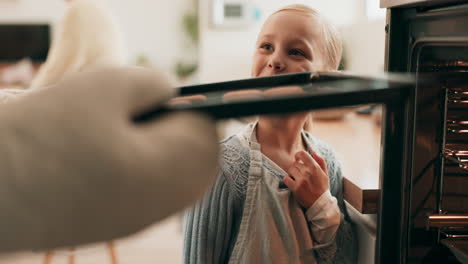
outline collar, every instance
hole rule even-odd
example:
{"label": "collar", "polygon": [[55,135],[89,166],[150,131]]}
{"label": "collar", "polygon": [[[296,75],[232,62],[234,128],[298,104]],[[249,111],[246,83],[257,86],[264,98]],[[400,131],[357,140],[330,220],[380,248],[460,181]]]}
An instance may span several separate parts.
{"label": "collar", "polygon": [[[254,122],[247,124],[247,125],[242,132],[241,130],[240,136],[244,145],[252,149],[256,150],[260,150],[260,145],[256,137],[256,129],[258,124],[258,120],[254,121]],[[311,154],[314,150],[314,145],[312,137],[306,132],[302,129],[301,132],[302,139],[306,142],[307,151]]]}

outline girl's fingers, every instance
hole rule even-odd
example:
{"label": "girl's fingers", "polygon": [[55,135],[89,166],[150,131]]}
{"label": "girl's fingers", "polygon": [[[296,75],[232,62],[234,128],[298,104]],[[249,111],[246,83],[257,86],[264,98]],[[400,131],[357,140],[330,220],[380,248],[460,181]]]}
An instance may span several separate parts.
{"label": "girl's fingers", "polygon": [[314,159],[318,164],[323,171],[328,175],[328,170],[327,165],[325,160],[315,152],[314,153],[313,151],[312,156]]}
{"label": "girl's fingers", "polygon": [[283,180],[284,184],[291,190],[294,190],[295,189],[295,185],[296,183],[294,179],[289,175],[286,175]]}
{"label": "girl's fingers", "polygon": [[289,177],[291,177],[295,180],[297,180],[301,178],[302,177],[302,173],[298,167],[297,168],[296,163],[294,163],[287,171]]}
{"label": "girl's fingers", "polygon": [[314,159],[308,152],[304,151],[300,151],[295,154],[296,163],[297,162],[302,161],[303,164],[311,167],[316,165],[316,163]]}
{"label": "girl's fingers", "polygon": [[308,171],[307,166],[303,163],[296,161],[297,162],[293,163],[293,166],[296,167],[301,174],[301,175],[305,175]]}
{"label": "girl's fingers", "polygon": [[312,156],[308,153],[304,151],[301,151],[296,153],[295,157],[296,159],[296,163],[302,162],[304,165],[308,166],[313,167],[317,166],[318,167],[324,172],[328,175],[328,171],[326,163],[326,161],[320,156],[315,152],[312,153]]}

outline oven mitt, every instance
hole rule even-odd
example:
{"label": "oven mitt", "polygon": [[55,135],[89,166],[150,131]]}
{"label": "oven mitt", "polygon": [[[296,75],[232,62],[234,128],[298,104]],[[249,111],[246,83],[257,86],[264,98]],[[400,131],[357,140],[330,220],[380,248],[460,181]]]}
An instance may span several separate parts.
{"label": "oven mitt", "polygon": [[113,68],[101,68],[76,75],[46,89],[31,91],[27,94],[0,104],[0,251],[52,248],[113,239],[134,233],[161,219],[170,215],[196,201],[210,185],[215,178],[217,161],[217,138],[214,122],[201,114],[186,112],[166,115],[147,123],[137,124],[131,121],[133,116],[168,100],[174,92],[161,76],[154,72],[136,68],[117,69]]}
{"label": "oven mitt", "polygon": [[27,92],[27,90],[19,89],[0,89],[0,103],[8,101],[10,99],[20,96],[25,93]]}

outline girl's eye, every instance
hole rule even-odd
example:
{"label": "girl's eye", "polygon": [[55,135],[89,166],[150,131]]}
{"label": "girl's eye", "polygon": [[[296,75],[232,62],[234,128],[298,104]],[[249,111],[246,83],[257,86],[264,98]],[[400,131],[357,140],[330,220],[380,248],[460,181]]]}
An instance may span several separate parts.
{"label": "girl's eye", "polygon": [[289,52],[290,55],[296,56],[300,56],[305,57],[305,53],[302,51],[298,49],[291,49]]}
{"label": "girl's eye", "polygon": [[272,45],[270,44],[263,44],[259,47],[261,48],[269,51],[273,49]]}

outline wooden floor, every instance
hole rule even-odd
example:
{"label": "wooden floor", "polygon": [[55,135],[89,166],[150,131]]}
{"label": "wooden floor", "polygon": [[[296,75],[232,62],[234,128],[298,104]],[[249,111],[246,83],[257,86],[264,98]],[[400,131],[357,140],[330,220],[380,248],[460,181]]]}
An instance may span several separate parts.
{"label": "wooden floor", "polygon": [[115,254],[115,259],[114,263],[109,246],[105,243],[99,244],[87,247],[79,247],[72,256],[68,250],[60,251],[55,251],[51,254],[47,256],[46,252],[34,253],[28,252],[2,257],[0,259],[0,264],[144,264],[165,263],[169,264],[176,263],[182,263],[182,238],[183,240],[181,221],[179,217],[171,217],[165,221],[141,233],[123,240],[116,241],[114,250]]}

